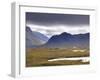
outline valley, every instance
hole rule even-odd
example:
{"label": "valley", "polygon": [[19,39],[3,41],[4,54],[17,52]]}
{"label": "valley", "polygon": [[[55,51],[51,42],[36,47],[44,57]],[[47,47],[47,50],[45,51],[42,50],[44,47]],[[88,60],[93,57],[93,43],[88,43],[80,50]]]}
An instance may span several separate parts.
{"label": "valley", "polygon": [[[26,50],[26,67],[30,67],[41,66],[50,66],[65,65],[76,65],[89,64],[90,63],[87,59],[86,62],[83,58],[82,60],[82,57],[88,57],[89,59],[89,49],[84,49],[84,50],[79,48],[75,49],[71,48],[70,49],[64,48],[30,48]],[[60,58],[66,58],[61,60],[57,60],[51,61],[49,60],[55,59],[59,59]],[[67,58],[75,58],[77,59],[67,59]]]}

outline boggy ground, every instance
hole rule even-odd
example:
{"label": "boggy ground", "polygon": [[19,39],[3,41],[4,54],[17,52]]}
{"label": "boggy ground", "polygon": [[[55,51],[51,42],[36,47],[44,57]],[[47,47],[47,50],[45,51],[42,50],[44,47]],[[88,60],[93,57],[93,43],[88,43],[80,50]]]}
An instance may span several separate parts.
{"label": "boggy ground", "polygon": [[71,49],[61,48],[32,48],[30,49],[26,49],[26,67],[30,67],[41,66],[51,66],[66,65],[78,65],[85,64],[89,64],[89,61],[85,62],[82,62],[81,58],[80,60],[68,60],[54,61],[47,61],[51,59],[62,58],[67,58],[82,57],[89,57],[89,50],[88,49],[84,49],[84,51],[76,51],[78,50],[83,50],[78,48],[75,52],[75,50]]}

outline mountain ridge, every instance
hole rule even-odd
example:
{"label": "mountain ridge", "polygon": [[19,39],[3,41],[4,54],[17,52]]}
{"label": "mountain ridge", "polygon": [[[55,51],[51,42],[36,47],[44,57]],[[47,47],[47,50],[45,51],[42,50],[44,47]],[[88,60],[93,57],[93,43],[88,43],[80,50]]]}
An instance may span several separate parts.
{"label": "mountain ridge", "polygon": [[42,46],[45,47],[56,48],[67,47],[71,47],[75,46],[80,47],[89,47],[89,33],[81,34],[77,34],[73,35],[69,33],[64,32],[59,35],[55,35],[50,38],[47,42],[47,43]]}
{"label": "mountain ridge", "polygon": [[29,48],[38,46],[43,44],[47,42],[48,41],[48,37],[47,37],[43,34],[39,32],[33,31],[29,28],[31,27],[26,26],[26,47]]}
{"label": "mountain ridge", "polygon": [[44,48],[42,47],[47,48],[69,48],[70,46],[70,48],[74,47],[85,48],[89,48],[89,39],[90,33],[79,34],[75,34],[73,35],[69,33],[65,32],[62,33],[58,35],[54,35],[49,39],[48,37],[41,33],[36,31],[33,31],[30,29],[31,28],[26,26],[26,47],[29,48]]}

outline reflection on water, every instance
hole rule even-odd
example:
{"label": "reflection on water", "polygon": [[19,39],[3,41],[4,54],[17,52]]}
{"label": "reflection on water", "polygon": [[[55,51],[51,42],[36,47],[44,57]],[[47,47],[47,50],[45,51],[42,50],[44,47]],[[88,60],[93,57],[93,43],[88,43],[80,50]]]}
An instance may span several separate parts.
{"label": "reflection on water", "polygon": [[87,50],[83,49],[85,50],[71,50],[74,52],[85,52]]}
{"label": "reflection on water", "polygon": [[55,61],[68,60],[81,60],[83,62],[89,62],[89,57],[77,57],[73,58],[59,58],[47,60],[50,62]]}

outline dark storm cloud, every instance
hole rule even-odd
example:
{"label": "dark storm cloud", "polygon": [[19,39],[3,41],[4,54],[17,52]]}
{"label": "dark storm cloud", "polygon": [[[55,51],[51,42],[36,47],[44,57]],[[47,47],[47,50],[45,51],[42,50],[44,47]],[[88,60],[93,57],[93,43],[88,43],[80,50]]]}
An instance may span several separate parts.
{"label": "dark storm cloud", "polygon": [[68,14],[58,14],[44,13],[35,13],[31,12],[33,13],[27,12],[26,15],[26,24],[30,24],[31,22],[31,24],[42,25],[48,26],[61,25],[69,25],[73,26],[82,25],[89,25],[89,15],[82,15]]}

